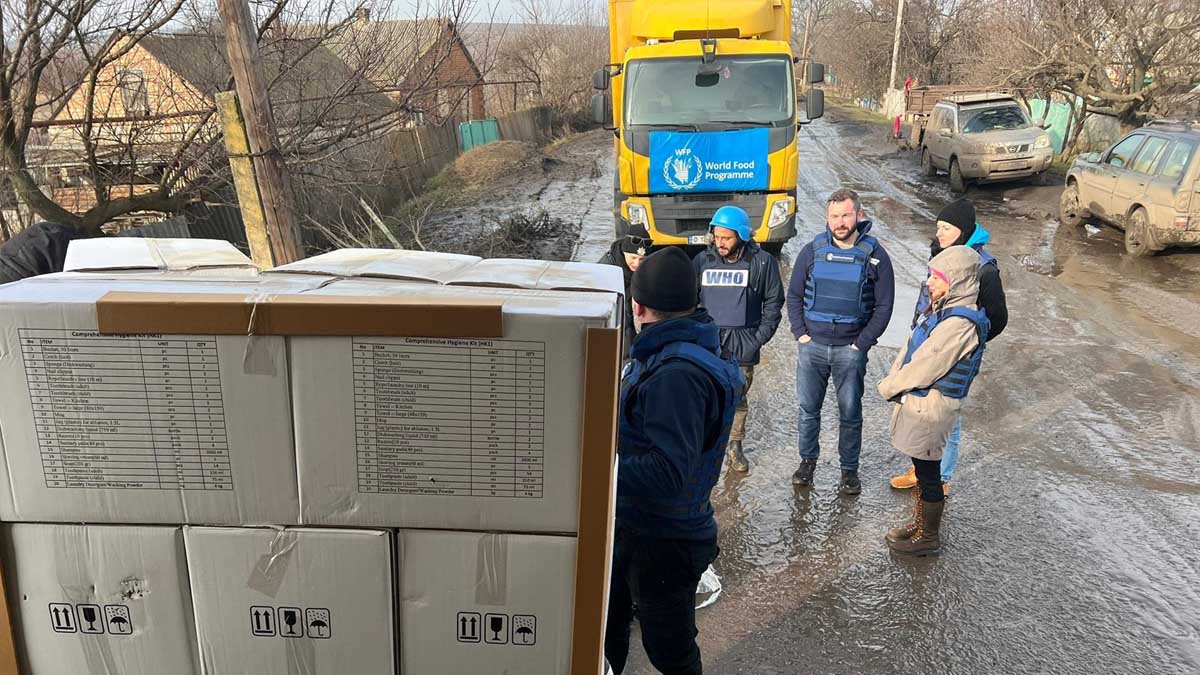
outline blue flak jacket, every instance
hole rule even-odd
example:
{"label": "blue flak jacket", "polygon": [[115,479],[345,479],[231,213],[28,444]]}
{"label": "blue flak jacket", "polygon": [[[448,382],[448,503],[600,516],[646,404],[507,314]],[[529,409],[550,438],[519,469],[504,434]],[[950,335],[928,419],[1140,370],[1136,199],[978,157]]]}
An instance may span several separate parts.
{"label": "blue flak jacket", "polygon": [[811,242],[802,248],[795,261],[787,292],[787,309],[793,335],[797,338],[808,335],[818,344],[833,346],[855,345],[859,350],[866,351],[873,347],[886,329],[891,317],[894,303],[894,274],[891,261],[883,245],[868,234],[873,226],[869,220],[858,223],[859,241],[851,249],[842,249],[831,242],[828,226]]}
{"label": "blue flak jacket", "polygon": [[718,479],[735,408],[745,384],[735,361],[720,358],[719,328],[702,309],[693,315],[646,326],[633,343],[630,361],[622,374],[618,440],[617,524],[642,535],[667,539],[706,540],[715,538],[718,530],[709,498]]}
{"label": "blue flak jacket", "polygon": [[954,307],[933,313],[917,323],[910,337],[903,362],[906,366],[911,360],[913,355],[929,337],[938,325],[949,318],[960,317],[972,322],[977,330],[978,345],[972,352],[959,360],[951,370],[929,388],[908,392],[918,396],[926,396],[931,389],[936,389],[947,397],[961,400],[968,396],[971,384],[979,372],[989,331],[989,321],[985,312],[979,309],[959,307]]}
{"label": "blue flak jacket", "polygon": [[781,321],[785,294],[777,262],[773,256],[762,249],[757,243],[751,241],[744,244],[746,249],[736,263],[727,263],[713,247],[698,254],[693,260],[700,287],[700,304],[720,327],[722,355],[734,357],[740,365],[751,366],[759,363],[761,350],[773,337]]}

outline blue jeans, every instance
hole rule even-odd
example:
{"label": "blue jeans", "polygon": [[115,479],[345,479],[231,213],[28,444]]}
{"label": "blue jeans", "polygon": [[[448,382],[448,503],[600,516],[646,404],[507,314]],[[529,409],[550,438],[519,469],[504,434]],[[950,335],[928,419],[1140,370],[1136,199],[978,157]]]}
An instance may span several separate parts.
{"label": "blue jeans", "polygon": [[943,482],[949,482],[957,465],[959,455],[961,436],[961,415],[956,418],[955,425],[948,438],[941,461],[941,477]]}
{"label": "blue jeans", "polygon": [[839,456],[842,470],[858,470],[862,441],[862,402],[866,369],[868,358],[866,353],[848,346],[829,346],[810,341],[798,344],[797,377],[797,394],[799,405],[799,452],[802,459],[815,461],[819,455],[820,416],[830,378],[834,382],[839,414]]}

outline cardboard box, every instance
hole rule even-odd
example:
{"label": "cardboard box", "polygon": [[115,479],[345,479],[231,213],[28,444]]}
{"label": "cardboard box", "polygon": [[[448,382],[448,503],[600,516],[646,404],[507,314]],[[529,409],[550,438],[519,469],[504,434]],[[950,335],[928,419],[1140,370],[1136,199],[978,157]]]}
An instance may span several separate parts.
{"label": "cardboard box", "polygon": [[[303,523],[545,533],[575,533],[578,529],[586,335],[590,328],[615,327],[620,320],[619,294],[607,291],[616,268],[531,261],[483,261],[486,273],[460,272],[456,285],[467,275],[496,284],[520,284],[531,288],[420,285],[376,279],[341,279],[308,293],[309,299],[338,297],[397,298],[432,308],[450,302],[491,299],[503,302],[502,338],[474,338],[475,325],[467,319],[446,338],[294,337],[289,341]],[[553,269],[574,288],[598,288],[591,291],[554,291]]]}
{"label": "cardboard box", "polygon": [[231,281],[119,279],[79,276],[70,279],[36,278],[0,287],[0,489],[0,520],[21,521],[241,524],[296,524],[298,508],[285,338],[248,335],[174,334],[168,325],[154,334],[100,335],[97,306],[110,291],[155,291],[176,299],[215,293],[257,298],[280,292],[297,292],[316,285],[254,279]]}
{"label": "cardboard box", "polygon": [[258,275],[258,267],[228,241],[197,239],[163,239],[128,237],[106,237],[91,239],[81,239],[70,242],[64,263],[63,274],[81,273],[136,276],[157,275],[184,278],[226,277],[253,277]]}
{"label": "cardboard box", "polygon": [[202,671],[207,674],[304,675],[393,675],[396,671],[396,640],[391,533],[382,530],[189,528],[185,532]]}
{"label": "cardboard box", "polygon": [[181,528],[173,527],[145,527],[15,524],[3,526],[5,575],[25,673],[168,673],[181,675],[200,673]]}
{"label": "cardboard box", "polygon": [[401,673],[405,675],[502,675],[510,672],[525,675],[561,675],[570,672],[573,626],[573,599],[576,541],[573,537],[400,530],[397,537],[400,592]]}
{"label": "cardboard box", "polygon": [[425,283],[440,284],[453,280],[463,271],[479,263],[482,259],[475,256],[430,252],[424,252],[390,249],[341,249],[277,267],[267,272],[271,276],[297,274],[402,280]]}

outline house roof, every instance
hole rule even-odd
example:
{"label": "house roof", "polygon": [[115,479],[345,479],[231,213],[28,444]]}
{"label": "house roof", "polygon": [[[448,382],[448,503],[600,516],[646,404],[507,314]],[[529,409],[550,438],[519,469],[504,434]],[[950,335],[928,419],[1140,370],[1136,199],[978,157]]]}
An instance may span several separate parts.
{"label": "house roof", "polygon": [[[260,45],[260,58],[276,116],[281,124],[299,122],[308,117],[324,114],[327,119],[346,119],[362,116],[378,116],[394,110],[393,103],[364,78],[356,76],[349,66],[315,39],[272,39]],[[227,59],[225,41],[222,35],[189,33],[168,33],[145,36],[138,45],[210,99],[218,92],[230,88],[231,70]]]}
{"label": "house roof", "polygon": [[[456,40],[462,42],[451,20],[443,18],[412,20],[386,20],[352,19],[342,26],[332,27],[308,25],[297,29],[302,34],[312,35],[318,32],[333,32],[324,39],[324,44],[354,70],[365,73],[376,86],[386,89],[402,86],[412,73],[412,69],[425,57],[443,58],[449,54]],[[468,59],[473,57],[467,50]]]}
{"label": "house roof", "polygon": [[531,40],[549,40],[563,44],[587,45],[595,43],[603,47],[601,58],[607,61],[608,45],[608,30],[606,26],[582,24],[543,24],[474,22],[460,26],[460,33],[468,50],[486,68],[488,80],[506,80],[514,75],[509,71],[512,54],[521,49],[521,45]]}

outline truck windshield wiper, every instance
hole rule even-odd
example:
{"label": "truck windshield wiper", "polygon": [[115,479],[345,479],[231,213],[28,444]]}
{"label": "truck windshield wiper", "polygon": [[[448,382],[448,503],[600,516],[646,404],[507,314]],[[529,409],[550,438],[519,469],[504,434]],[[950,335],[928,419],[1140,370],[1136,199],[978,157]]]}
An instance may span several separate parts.
{"label": "truck windshield wiper", "polygon": [[777,125],[773,122],[750,121],[746,120],[710,120],[709,123],[720,124],[726,124],[761,127],[774,127]]}
{"label": "truck windshield wiper", "polygon": [[637,126],[655,128],[681,128],[690,129],[693,131],[699,131],[698,125],[693,123],[631,123],[630,126]]}

